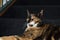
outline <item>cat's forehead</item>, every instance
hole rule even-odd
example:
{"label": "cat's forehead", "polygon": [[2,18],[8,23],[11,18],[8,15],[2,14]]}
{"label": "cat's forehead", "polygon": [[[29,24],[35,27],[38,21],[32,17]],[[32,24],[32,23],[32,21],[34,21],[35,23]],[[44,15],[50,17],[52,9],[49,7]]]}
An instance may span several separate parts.
{"label": "cat's forehead", "polygon": [[37,13],[31,13],[30,16],[31,18],[33,16],[38,17]]}

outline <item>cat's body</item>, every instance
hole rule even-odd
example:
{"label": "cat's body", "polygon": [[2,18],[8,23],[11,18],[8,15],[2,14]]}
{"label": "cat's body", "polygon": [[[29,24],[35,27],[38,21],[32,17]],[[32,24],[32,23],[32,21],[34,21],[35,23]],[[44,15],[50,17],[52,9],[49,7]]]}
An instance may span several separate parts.
{"label": "cat's body", "polygon": [[[31,15],[27,18],[27,22],[26,26],[27,26],[24,32],[21,36],[16,35],[15,37],[15,35],[11,36],[6,36],[0,37],[0,40],[60,40],[60,27],[55,25],[50,24],[46,24],[42,23],[42,19],[41,20],[40,15],[42,17],[43,13],[42,15],[43,11],[42,9],[40,13],[41,13],[41,15],[35,14],[29,14]],[[29,12],[28,11],[28,13],[29,13]]]}

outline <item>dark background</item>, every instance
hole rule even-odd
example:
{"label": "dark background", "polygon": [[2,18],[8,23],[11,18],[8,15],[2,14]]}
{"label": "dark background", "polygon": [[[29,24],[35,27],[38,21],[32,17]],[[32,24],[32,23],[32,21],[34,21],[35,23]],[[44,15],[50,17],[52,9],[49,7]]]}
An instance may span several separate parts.
{"label": "dark background", "polygon": [[46,14],[44,15],[50,16],[48,17],[53,19],[54,18],[59,18],[60,16],[60,1],[58,0],[16,0],[16,1],[5,13],[2,17],[9,18],[24,18],[26,14],[26,10],[28,9],[35,12],[39,12],[41,9],[45,9],[44,10]]}
{"label": "dark background", "polygon": [[44,21],[47,23],[50,23],[58,25],[60,25],[60,2],[57,0],[58,1],[54,0],[31,0],[33,1],[29,0],[16,0],[16,2],[6,11],[4,15],[0,17],[0,36],[11,35],[20,35],[24,32],[25,26],[24,28],[24,23],[27,16],[26,10],[28,9],[30,11],[36,12],[36,13],[40,12],[41,9],[44,9],[44,19],[45,17]]}
{"label": "dark background", "polygon": [[60,5],[60,1],[58,0],[17,0],[15,4],[16,5]]}

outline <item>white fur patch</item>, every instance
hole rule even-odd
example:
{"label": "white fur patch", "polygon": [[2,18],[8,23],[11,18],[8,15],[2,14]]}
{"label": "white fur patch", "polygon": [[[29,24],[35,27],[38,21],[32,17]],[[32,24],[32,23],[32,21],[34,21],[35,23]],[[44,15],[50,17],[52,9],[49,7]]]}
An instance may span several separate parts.
{"label": "white fur patch", "polygon": [[36,23],[33,21],[29,23],[28,22],[27,27],[31,27],[29,25],[34,25],[32,27],[37,27],[37,24],[39,23],[34,24]]}
{"label": "white fur patch", "polygon": [[[37,27],[38,23],[36,23],[33,21],[29,23],[27,23],[27,27],[25,31],[26,31],[30,28],[32,28]],[[34,25],[32,27],[28,26],[30,25]]]}

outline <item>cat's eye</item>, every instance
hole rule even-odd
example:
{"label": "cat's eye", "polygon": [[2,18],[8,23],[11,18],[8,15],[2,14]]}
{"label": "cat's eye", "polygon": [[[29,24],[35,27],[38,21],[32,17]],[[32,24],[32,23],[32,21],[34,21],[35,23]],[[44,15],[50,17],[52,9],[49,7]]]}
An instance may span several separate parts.
{"label": "cat's eye", "polygon": [[34,20],[32,19],[31,19],[32,21]]}

